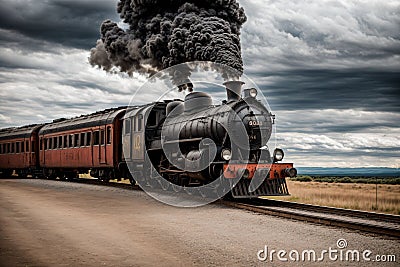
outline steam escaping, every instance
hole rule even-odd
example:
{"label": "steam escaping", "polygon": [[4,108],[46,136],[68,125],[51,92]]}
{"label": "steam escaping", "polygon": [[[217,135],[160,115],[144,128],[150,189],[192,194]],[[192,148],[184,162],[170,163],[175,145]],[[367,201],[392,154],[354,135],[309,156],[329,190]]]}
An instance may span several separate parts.
{"label": "steam escaping", "polygon": [[[89,61],[92,66],[98,66],[109,72],[115,66],[121,71],[130,74],[137,72],[151,75],[163,69],[182,63],[194,61],[209,61],[229,66],[241,74],[243,73],[243,66],[240,43],[240,29],[247,19],[243,9],[239,5],[236,0],[119,0],[117,11],[128,27],[125,31],[114,22],[106,19],[101,26],[101,39],[97,41],[96,47],[91,49]],[[178,80],[183,80],[191,74],[189,68],[185,74],[179,74]],[[229,74],[224,73],[227,79]],[[191,80],[184,81],[189,84]],[[172,72],[170,76],[176,76]]]}

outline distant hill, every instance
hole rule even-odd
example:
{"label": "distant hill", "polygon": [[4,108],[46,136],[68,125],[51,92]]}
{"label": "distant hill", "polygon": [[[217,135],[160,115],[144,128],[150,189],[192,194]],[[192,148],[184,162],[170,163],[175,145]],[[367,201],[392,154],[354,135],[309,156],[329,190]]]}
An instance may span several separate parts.
{"label": "distant hill", "polygon": [[356,176],[371,177],[377,176],[382,177],[400,177],[400,168],[384,168],[380,167],[368,168],[333,168],[311,167],[297,167],[298,173],[299,175],[322,176],[347,176],[352,177]]}

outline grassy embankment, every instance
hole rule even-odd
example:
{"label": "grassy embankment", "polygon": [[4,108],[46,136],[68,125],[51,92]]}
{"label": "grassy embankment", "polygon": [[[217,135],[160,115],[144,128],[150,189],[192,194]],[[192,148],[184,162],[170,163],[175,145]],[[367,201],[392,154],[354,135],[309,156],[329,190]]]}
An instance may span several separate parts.
{"label": "grassy embankment", "polygon": [[397,184],[388,184],[382,183],[377,185],[378,199],[376,206],[376,184],[367,183],[356,183],[347,181],[343,182],[321,182],[309,181],[307,182],[295,181],[288,179],[288,185],[291,196],[285,197],[273,197],[276,199],[319,205],[361,210],[387,213],[400,215],[400,185],[395,182]]}

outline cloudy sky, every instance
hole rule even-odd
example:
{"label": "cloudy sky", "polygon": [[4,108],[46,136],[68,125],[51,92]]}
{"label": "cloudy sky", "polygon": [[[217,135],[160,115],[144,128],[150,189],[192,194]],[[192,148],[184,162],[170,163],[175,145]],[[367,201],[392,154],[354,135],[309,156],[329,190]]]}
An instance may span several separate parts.
{"label": "cloudy sky", "polygon": [[[249,18],[242,31],[242,51],[246,75],[253,79],[267,97],[270,105],[277,118],[277,143],[286,150],[286,160],[295,162],[296,166],[365,167],[369,166],[400,167],[400,1],[357,1],[353,0],[331,1],[320,0],[294,1],[239,0]],[[87,59],[99,36],[99,26],[104,19],[120,20],[116,11],[116,0],[0,0],[0,127],[19,126],[32,123],[47,122],[58,117],[70,117],[111,107],[127,105],[130,97],[145,81],[145,77],[110,74],[90,66]],[[143,103],[155,100],[158,96],[150,92],[136,96],[137,101]]]}

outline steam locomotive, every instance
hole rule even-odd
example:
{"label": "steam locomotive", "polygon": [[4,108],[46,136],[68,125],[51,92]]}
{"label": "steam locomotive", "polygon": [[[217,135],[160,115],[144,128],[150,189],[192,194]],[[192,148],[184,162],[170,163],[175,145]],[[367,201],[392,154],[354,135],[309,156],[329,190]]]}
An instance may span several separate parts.
{"label": "steam locomotive", "polygon": [[224,181],[233,181],[229,194],[236,198],[246,198],[267,195],[289,195],[285,178],[297,176],[297,172],[292,163],[281,163],[285,153],[280,149],[275,149],[271,156],[266,144],[271,136],[274,117],[268,109],[257,100],[257,90],[253,88],[242,91],[243,82],[232,81],[225,83],[228,98],[219,105],[213,105],[211,96],[203,92],[192,92],[186,96],[184,100],[171,100],[151,103],[146,105],[114,108],[70,119],[59,119],[49,123],[0,130],[0,169],[2,176],[8,177],[14,172],[22,177],[31,176],[50,179],[75,179],[84,172],[103,181],[114,179],[129,178],[133,185],[138,181],[141,186],[155,175],[164,178],[151,184],[165,189],[166,185],[174,185],[183,188],[189,188],[209,184],[220,179]]}

